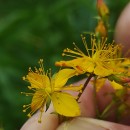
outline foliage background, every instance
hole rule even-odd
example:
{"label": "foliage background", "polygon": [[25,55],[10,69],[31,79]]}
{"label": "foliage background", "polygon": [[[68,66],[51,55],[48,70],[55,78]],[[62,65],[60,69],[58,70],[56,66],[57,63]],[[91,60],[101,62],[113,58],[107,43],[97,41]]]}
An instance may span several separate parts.
{"label": "foliage background", "polygon": [[[27,119],[26,114],[22,112],[22,105],[28,103],[29,101],[25,96],[20,94],[21,91],[27,91],[27,84],[22,80],[22,76],[27,74],[28,68],[30,66],[36,66],[39,59],[43,58],[45,62],[45,68],[53,68],[53,72],[58,69],[54,66],[54,61],[62,59],[61,54],[63,49],[67,47],[73,48],[72,42],[76,42],[78,46],[83,47],[81,43],[80,34],[85,31],[94,31],[94,28],[97,22],[94,18],[97,14],[96,9],[96,2],[93,0],[45,0],[8,0],[0,0],[0,130],[19,130],[22,125]],[[114,29],[115,24],[121,12],[129,0],[116,0],[114,1],[106,0],[111,12],[111,18],[110,22],[111,24],[111,28]],[[111,36],[113,35],[111,32]]]}

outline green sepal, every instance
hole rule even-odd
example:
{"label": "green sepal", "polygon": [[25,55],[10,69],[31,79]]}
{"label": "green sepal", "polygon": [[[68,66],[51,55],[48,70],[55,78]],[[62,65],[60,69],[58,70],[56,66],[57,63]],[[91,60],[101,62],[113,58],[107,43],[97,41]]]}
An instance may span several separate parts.
{"label": "green sepal", "polygon": [[51,101],[51,100],[48,96],[46,103],[46,110],[44,111],[47,111],[50,105]]}

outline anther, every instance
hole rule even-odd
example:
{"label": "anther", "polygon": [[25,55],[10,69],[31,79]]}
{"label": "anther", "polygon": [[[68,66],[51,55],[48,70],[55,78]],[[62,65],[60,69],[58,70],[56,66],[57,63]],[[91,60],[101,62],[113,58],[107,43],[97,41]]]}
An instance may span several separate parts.
{"label": "anther", "polygon": [[25,108],[23,111],[24,112],[26,112]]}
{"label": "anther", "polygon": [[30,112],[27,116],[30,118],[31,116]]}
{"label": "anther", "polygon": [[21,78],[24,80],[26,80],[26,77],[24,76]]}
{"label": "anther", "polygon": [[29,86],[28,85],[28,89],[31,89],[33,87]]}
{"label": "anther", "polygon": [[62,56],[65,56],[65,53],[62,53]]}

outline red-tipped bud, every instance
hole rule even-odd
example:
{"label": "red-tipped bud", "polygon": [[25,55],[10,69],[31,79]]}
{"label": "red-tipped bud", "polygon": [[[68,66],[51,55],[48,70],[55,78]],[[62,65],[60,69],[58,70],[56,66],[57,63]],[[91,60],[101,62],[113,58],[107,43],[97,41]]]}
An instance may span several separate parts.
{"label": "red-tipped bud", "polygon": [[107,35],[107,30],[105,26],[103,21],[101,19],[98,23],[97,27],[95,29],[95,34],[98,36],[102,37],[106,37]]}
{"label": "red-tipped bud", "polygon": [[103,0],[97,0],[97,9],[100,17],[103,17],[108,15],[109,14],[109,10],[107,6]]}

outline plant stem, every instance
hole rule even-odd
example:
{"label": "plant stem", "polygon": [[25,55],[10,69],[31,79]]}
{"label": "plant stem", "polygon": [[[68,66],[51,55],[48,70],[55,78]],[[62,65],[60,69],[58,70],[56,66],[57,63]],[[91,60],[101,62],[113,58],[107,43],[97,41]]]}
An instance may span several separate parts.
{"label": "plant stem", "polygon": [[101,119],[107,118],[106,117],[108,113],[111,108],[115,103],[116,102],[112,101],[111,102],[104,110],[101,114],[100,116],[100,120]]}
{"label": "plant stem", "polygon": [[83,86],[82,91],[82,93],[79,93],[78,98],[78,100],[81,96],[83,92],[87,86],[89,82],[93,76],[95,74],[90,74]]}
{"label": "plant stem", "polygon": [[97,77],[95,75],[94,80],[94,87],[93,85],[94,89],[94,101],[96,113],[96,117],[98,118],[100,114],[99,113],[97,101],[97,97],[96,88],[96,81]]}

